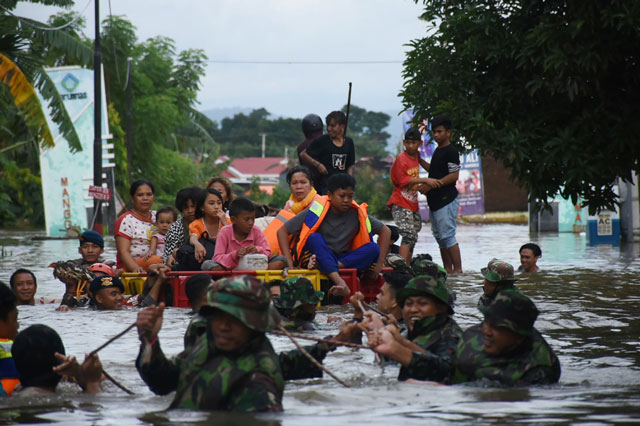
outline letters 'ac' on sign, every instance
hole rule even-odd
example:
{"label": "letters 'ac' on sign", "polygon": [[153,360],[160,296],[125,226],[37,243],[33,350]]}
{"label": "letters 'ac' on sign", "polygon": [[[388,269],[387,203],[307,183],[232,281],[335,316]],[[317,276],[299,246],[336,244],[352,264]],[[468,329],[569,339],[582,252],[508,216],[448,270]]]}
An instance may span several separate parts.
{"label": "letters 'ac' on sign", "polygon": [[89,185],[89,197],[106,201],[110,201],[111,197],[111,189],[91,185],[90,187]]}

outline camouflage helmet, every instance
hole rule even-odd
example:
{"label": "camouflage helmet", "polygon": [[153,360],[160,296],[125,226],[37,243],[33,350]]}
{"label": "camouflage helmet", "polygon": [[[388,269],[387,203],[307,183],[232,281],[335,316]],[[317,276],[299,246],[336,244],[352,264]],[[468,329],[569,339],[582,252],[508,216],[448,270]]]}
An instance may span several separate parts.
{"label": "camouflage helmet", "polygon": [[410,274],[411,276],[415,276],[415,273],[407,263],[404,258],[398,254],[392,253],[388,253],[385,259],[385,266],[393,268],[393,271],[401,273]]}
{"label": "camouflage helmet", "polygon": [[426,296],[434,298],[448,306],[448,310],[450,315],[454,313],[453,307],[454,303],[454,298],[445,285],[444,281],[438,280],[431,276],[423,275],[411,279],[404,288],[399,290],[396,299],[400,306],[404,306],[405,301],[408,297],[415,296]]}
{"label": "camouflage helmet", "polygon": [[261,281],[253,277],[245,275],[239,275],[219,280],[212,284],[207,291],[205,302],[199,312],[205,316],[210,315],[215,308],[232,315],[249,328],[261,332],[266,332],[279,327],[280,317],[276,309],[270,304],[270,292]]}
{"label": "camouflage helmet", "polygon": [[280,286],[281,291],[281,295],[274,299],[274,305],[280,309],[294,309],[305,304],[312,304],[314,305],[322,301],[324,297],[324,292],[315,290],[311,281],[303,277],[298,276],[286,279]]}
{"label": "camouflage helmet", "polygon": [[486,320],[496,327],[504,327],[520,335],[529,336],[531,335],[539,312],[534,304],[529,298],[518,291],[513,289],[508,289],[500,292],[489,306],[483,306],[479,308],[484,315]]}
{"label": "camouflage helmet", "polygon": [[506,262],[493,258],[488,263],[487,267],[481,269],[481,273],[484,278],[488,281],[493,282],[513,282],[517,280],[514,276],[514,269],[512,265]]}
{"label": "camouflage helmet", "polygon": [[417,277],[418,276],[427,275],[432,277],[444,285],[446,282],[448,275],[446,270],[441,266],[437,264],[427,257],[427,256],[431,257],[427,254],[426,256],[421,254],[414,257],[411,263],[411,267]]}

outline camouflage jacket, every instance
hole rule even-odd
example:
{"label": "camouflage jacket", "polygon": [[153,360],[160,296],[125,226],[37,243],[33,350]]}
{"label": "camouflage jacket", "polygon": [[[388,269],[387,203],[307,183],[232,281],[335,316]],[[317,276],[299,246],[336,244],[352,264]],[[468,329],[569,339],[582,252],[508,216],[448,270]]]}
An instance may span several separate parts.
{"label": "camouflage jacket", "polygon": [[197,341],[201,336],[206,335],[207,326],[208,322],[206,318],[198,313],[195,313],[192,318],[188,326],[184,336],[184,349],[187,350],[194,346]]}
{"label": "camouflage jacket", "polygon": [[458,344],[462,337],[462,331],[453,318],[446,313],[424,318],[414,324],[414,328],[408,335],[408,339],[428,352],[424,354],[413,352],[410,364],[406,367],[402,366],[399,373],[398,380],[404,381],[410,378],[416,379],[442,382],[446,380],[452,368],[453,359]]}
{"label": "camouflage jacket", "polygon": [[488,380],[501,383],[506,386],[554,383],[558,381],[561,373],[559,361],[551,348],[539,332],[534,329],[531,337],[526,339],[515,351],[506,356],[492,356],[483,352],[483,337],[481,331],[482,324],[471,327],[465,331],[463,338],[457,350],[455,365],[455,370],[450,379],[450,383],[459,383],[480,380]]}
{"label": "camouflage jacket", "polygon": [[183,408],[247,412],[264,411],[282,411],[282,399],[284,382],[277,357],[266,335],[261,335],[250,341],[240,353],[232,354],[217,350],[209,334],[204,334],[194,345],[171,360],[166,359],[157,341],[152,345],[143,342],[136,362],[136,366],[142,378],[153,392],[162,395],[177,391],[170,408]]}
{"label": "camouflage jacket", "polygon": [[[278,358],[284,380],[293,380],[313,378],[318,378],[323,376],[322,370],[316,366],[298,349],[279,353]],[[194,315],[187,328],[184,338],[184,343],[185,351],[189,349],[195,345],[200,337],[206,335],[207,325],[207,319],[198,313]],[[308,345],[303,348],[318,361],[321,363],[329,351],[334,349],[323,343]]]}

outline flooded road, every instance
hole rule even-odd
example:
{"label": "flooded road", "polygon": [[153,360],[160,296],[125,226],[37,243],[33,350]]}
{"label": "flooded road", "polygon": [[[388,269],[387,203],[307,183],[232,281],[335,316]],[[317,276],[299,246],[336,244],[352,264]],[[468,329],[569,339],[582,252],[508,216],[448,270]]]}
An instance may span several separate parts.
{"label": "flooded road", "polygon": [[[467,386],[421,386],[396,382],[398,367],[376,365],[372,352],[341,348],[327,356],[324,365],[353,387],[344,388],[330,378],[286,383],[284,399],[285,414],[248,416],[182,410],[166,411],[172,396],[159,397],[151,394],[138,375],[133,364],[138,351],[138,340],[135,330],[99,352],[105,370],[135,392],[130,397],[109,383],[104,384],[105,392],[96,396],[82,395],[73,385],[61,384],[58,396],[33,400],[19,397],[0,400],[0,423],[129,424],[176,424],[195,423],[295,425],[352,424],[386,425],[399,424],[611,424],[640,423],[640,244],[591,247],[586,245],[586,236],[570,234],[529,234],[526,225],[459,225],[458,234],[465,273],[450,279],[450,286],[457,294],[455,319],[464,329],[482,319],[475,305],[482,291],[479,270],[493,257],[504,259],[517,266],[519,246],[532,240],[542,246],[541,273],[521,278],[516,285],[533,299],[541,313],[536,324],[561,359],[562,373],[559,385],[523,389],[502,389]],[[136,309],[128,309],[118,312],[75,311],[63,313],[55,311],[57,304],[20,307],[21,328],[37,323],[44,323],[56,329],[63,339],[67,353],[81,357],[135,321]],[[38,296],[61,297],[64,286],[53,279],[49,262],[77,257],[77,241],[31,241],[33,235],[0,230],[0,280],[7,282],[12,271],[21,266],[33,269],[38,279]],[[182,349],[182,336],[190,318],[186,309],[167,308],[159,340],[166,355],[175,355]],[[338,324],[327,322],[328,316],[342,315],[347,319],[351,314],[347,307],[323,307],[318,316],[318,336],[330,335]],[[417,252],[429,252],[439,261],[439,253],[427,224],[421,233]],[[294,345],[283,337],[271,337],[277,351],[292,349]],[[115,258],[115,244],[112,238],[107,238],[106,259]]]}

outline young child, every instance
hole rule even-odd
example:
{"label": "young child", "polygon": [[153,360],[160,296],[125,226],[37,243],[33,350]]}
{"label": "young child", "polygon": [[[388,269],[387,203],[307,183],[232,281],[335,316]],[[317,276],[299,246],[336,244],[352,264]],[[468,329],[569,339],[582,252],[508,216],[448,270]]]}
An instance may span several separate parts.
{"label": "young child", "polygon": [[405,133],[403,144],[405,149],[396,159],[391,170],[391,177],[394,187],[392,194],[387,203],[397,227],[402,240],[398,253],[410,264],[415,245],[418,239],[418,234],[422,227],[422,220],[420,216],[417,195],[421,185],[428,188],[434,187],[439,184],[433,179],[419,177],[420,156],[419,149],[422,144],[422,136],[419,130],[413,127]]}
{"label": "young child", "polygon": [[[377,277],[381,270],[388,250],[391,231],[380,221],[368,215],[366,204],[358,205],[354,200],[356,181],[351,175],[343,173],[331,176],[328,180],[328,195],[315,200],[310,207],[289,220],[277,232],[280,248],[286,259],[289,268],[293,268],[294,261],[289,244],[289,236],[294,235],[298,242],[293,253],[298,259],[307,251],[315,255],[318,267],[334,284],[329,290],[328,295],[347,297],[351,291],[339,273],[339,268],[355,268],[363,272],[377,261],[373,274]],[[372,240],[374,234],[378,234],[378,244]]]}
{"label": "young child", "polygon": [[235,268],[243,256],[250,254],[258,253],[266,255],[269,260],[268,269],[281,269],[285,266],[282,255],[271,258],[271,251],[268,243],[262,231],[254,225],[256,213],[255,205],[248,199],[241,197],[233,200],[230,205],[229,213],[232,224],[224,227],[219,231],[212,264],[208,270],[227,270]]}
{"label": "young child", "polygon": [[[210,246],[210,250],[215,247],[216,241],[220,231],[228,222],[223,207],[224,202],[222,194],[218,191],[212,188],[207,188],[203,193],[196,206],[196,219],[189,224],[190,244],[194,246],[195,252],[195,257],[198,262],[203,262],[207,254],[207,249],[200,240],[202,239],[207,240],[213,244],[206,244]],[[209,256],[213,256],[212,252]]]}
{"label": "young child", "polygon": [[156,218],[155,231],[152,233],[149,252],[145,255],[145,259],[149,260],[153,255],[161,257],[164,255],[165,243],[165,237],[170,227],[177,219],[177,212],[172,206],[166,206],[159,209],[156,213]]}
{"label": "young child", "polygon": [[429,178],[436,180],[426,194],[429,207],[432,232],[439,246],[443,264],[448,273],[462,273],[460,249],[456,239],[456,220],[459,210],[458,192],[456,188],[456,182],[459,176],[460,162],[458,150],[450,142],[452,124],[450,119],[445,116],[436,116],[431,123],[432,133],[437,145],[430,163],[420,158],[420,163],[429,173]]}
{"label": "young child", "polygon": [[18,319],[17,298],[10,288],[0,281],[0,397],[5,396],[10,396],[14,388],[19,384],[18,373],[12,355],[12,344],[18,333],[19,324]]}

